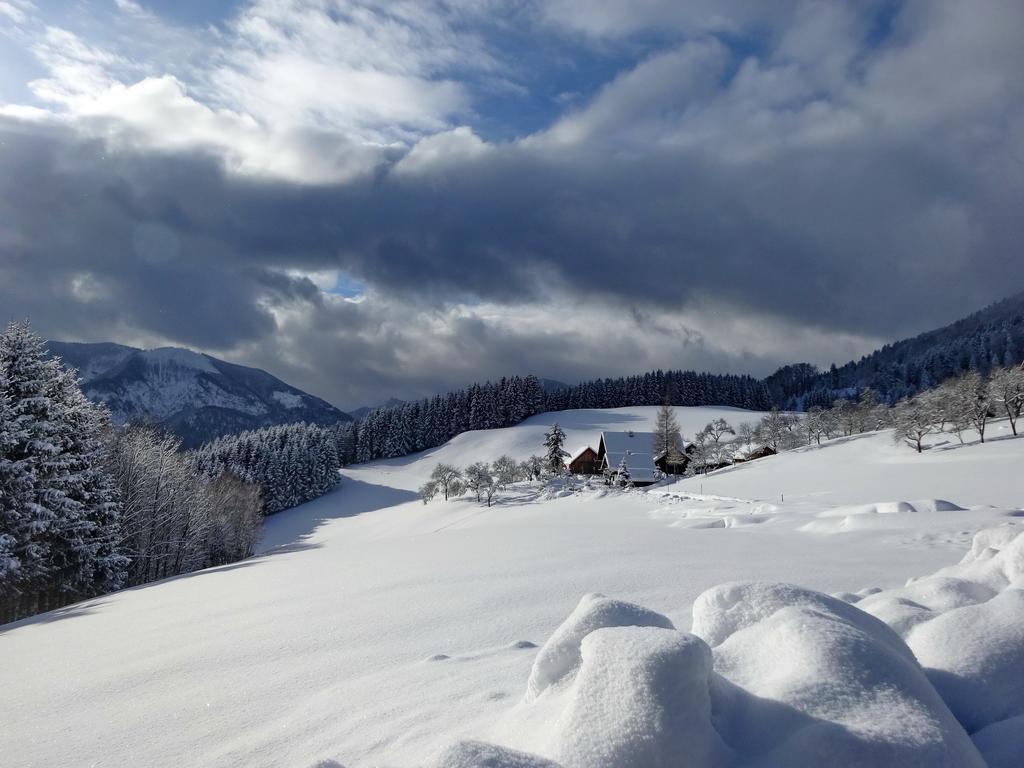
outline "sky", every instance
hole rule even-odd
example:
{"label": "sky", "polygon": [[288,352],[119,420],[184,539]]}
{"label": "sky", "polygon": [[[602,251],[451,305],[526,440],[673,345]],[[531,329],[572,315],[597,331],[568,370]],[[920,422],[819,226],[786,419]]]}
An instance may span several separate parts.
{"label": "sky", "polygon": [[818,0],[516,0],[0,0],[0,315],[27,318],[46,338],[191,348],[264,369],[343,408],[428,394],[477,380],[530,373],[567,382],[671,367],[765,375],[784,362],[841,363],[897,338],[938,326],[1024,288],[1024,8],[1019,0],[822,1]]}

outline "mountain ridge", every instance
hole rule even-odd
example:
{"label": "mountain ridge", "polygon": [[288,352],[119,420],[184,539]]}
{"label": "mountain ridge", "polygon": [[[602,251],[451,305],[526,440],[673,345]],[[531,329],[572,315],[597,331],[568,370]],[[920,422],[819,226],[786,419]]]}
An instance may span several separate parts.
{"label": "mountain ridge", "polygon": [[782,367],[764,380],[776,405],[789,410],[803,410],[813,405],[828,406],[837,398],[851,396],[862,390],[872,389],[881,400],[890,404],[939,384],[946,379],[974,369],[986,375],[993,367],[1019,365],[1024,359],[1024,290],[995,302],[966,316],[940,327],[889,343],[862,357],[823,371],[807,363],[796,363]]}
{"label": "mountain ridge", "polygon": [[292,386],[263,370],[227,362],[206,354],[178,347],[164,347],[147,350],[108,342],[88,343],[51,341],[47,342],[48,351],[69,367],[77,369],[84,393],[91,399],[108,405],[115,423],[146,422],[166,429],[181,437],[184,447],[194,447],[222,435],[279,424],[302,421],[325,425],[352,420],[351,416],[322,399]]}

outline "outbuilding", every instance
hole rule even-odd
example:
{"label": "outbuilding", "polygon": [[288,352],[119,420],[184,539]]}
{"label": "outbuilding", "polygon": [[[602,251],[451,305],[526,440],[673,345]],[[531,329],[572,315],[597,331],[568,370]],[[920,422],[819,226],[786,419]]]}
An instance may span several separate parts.
{"label": "outbuilding", "polygon": [[566,463],[568,469],[571,474],[582,475],[593,475],[600,474],[600,464],[597,452],[588,445],[579,449],[569,457]]}

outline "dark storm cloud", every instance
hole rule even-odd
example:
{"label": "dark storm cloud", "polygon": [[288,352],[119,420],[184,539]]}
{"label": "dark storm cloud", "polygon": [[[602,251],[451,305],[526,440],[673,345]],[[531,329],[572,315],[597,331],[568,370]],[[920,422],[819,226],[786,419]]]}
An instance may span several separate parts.
{"label": "dark storm cloud", "polygon": [[542,298],[549,292],[600,297],[613,305],[681,306],[697,297],[716,297],[822,327],[885,335],[923,328],[997,296],[1024,279],[1024,261],[1016,258],[1024,227],[1018,216],[1024,196],[956,156],[937,156],[912,143],[781,154],[734,168],[685,153],[654,150],[640,158],[603,158],[575,149],[554,159],[519,147],[506,146],[437,177],[381,175],[371,182],[315,188],[231,179],[211,157],[114,153],[59,130],[42,136],[7,130],[0,160],[5,263],[20,276],[4,285],[5,303],[15,313],[66,301],[60,288],[80,272],[89,272],[112,296],[95,310],[186,343],[224,347],[272,332],[273,321],[255,298],[269,295],[271,302],[317,301],[317,289],[272,270],[344,268],[380,289],[443,300],[469,297],[511,303]]}
{"label": "dark storm cloud", "polygon": [[[348,406],[391,395],[409,396],[466,380],[529,370],[569,380],[666,364],[764,372],[774,364],[808,356],[818,362],[862,352],[870,339],[895,337],[941,323],[1024,286],[1024,84],[1024,53],[1013,30],[1024,25],[1024,12],[1014,3],[994,3],[983,16],[954,3],[905,3],[891,21],[891,39],[882,44],[864,44],[870,22],[841,5],[815,4],[812,19],[786,5],[768,50],[756,59],[707,36],[648,55],[543,132],[509,143],[487,144],[468,129],[426,131],[405,151],[396,145],[350,160],[358,141],[327,129],[260,134],[251,121],[208,110],[171,79],[149,81],[97,119],[0,119],[0,307],[6,316],[30,315],[52,337],[179,342],[265,366]],[[311,277],[337,269],[368,285],[366,300],[357,304],[324,295]],[[610,17],[591,33],[607,37],[614,26]],[[152,115],[169,115],[170,126],[152,122]],[[774,342],[757,332],[772,327]]]}

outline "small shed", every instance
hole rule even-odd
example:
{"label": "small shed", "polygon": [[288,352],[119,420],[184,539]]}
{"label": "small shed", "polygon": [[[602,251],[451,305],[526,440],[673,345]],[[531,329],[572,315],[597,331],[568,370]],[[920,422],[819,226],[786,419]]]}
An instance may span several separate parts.
{"label": "small shed", "polygon": [[600,473],[600,465],[597,452],[588,445],[575,451],[567,460],[566,463],[568,469],[571,474],[582,475],[595,475]]}
{"label": "small shed", "polygon": [[748,454],[745,459],[749,461],[775,455],[776,455],[777,451],[769,446],[763,446]]}
{"label": "small shed", "polygon": [[678,456],[673,461],[669,456],[667,452],[662,452],[656,455],[654,459],[655,465],[658,469],[667,475],[680,475],[684,474],[687,466],[692,459],[685,450],[679,452]]}
{"label": "small shed", "polygon": [[638,486],[649,485],[656,482],[654,454],[655,434],[650,432],[624,431],[626,432],[602,432],[597,453],[600,471],[610,474],[615,473],[625,460],[631,484]]}

